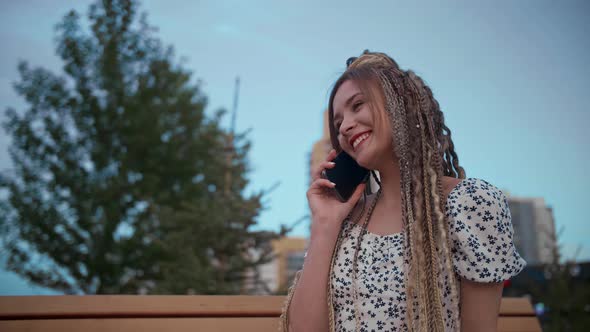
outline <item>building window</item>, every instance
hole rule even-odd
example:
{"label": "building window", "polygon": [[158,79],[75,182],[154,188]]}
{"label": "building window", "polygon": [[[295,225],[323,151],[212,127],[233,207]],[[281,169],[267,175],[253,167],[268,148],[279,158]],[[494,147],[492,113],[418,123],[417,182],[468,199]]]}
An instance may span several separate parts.
{"label": "building window", "polygon": [[296,251],[287,253],[287,285],[291,285],[296,272],[302,268],[303,266],[305,251]]}

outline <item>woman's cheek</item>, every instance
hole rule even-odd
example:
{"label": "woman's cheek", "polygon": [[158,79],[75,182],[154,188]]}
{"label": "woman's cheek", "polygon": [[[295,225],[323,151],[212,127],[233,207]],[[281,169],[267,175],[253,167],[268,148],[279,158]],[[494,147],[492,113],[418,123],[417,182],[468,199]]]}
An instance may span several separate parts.
{"label": "woman's cheek", "polygon": [[338,140],[339,144],[341,149],[345,149],[346,147],[345,143],[346,145],[346,143],[342,138],[342,136],[340,136]]}

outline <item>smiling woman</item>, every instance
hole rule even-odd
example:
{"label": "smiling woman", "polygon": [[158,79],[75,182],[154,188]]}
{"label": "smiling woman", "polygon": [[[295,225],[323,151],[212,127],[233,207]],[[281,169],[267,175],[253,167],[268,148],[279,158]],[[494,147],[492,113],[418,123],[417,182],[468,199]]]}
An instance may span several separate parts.
{"label": "smiling woman", "polygon": [[[289,292],[282,315],[282,329],[293,331],[359,331],[382,330],[407,331],[495,331],[503,281],[520,272],[526,264],[516,251],[512,239],[513,233],[510,214],[505,196],[499,189],[484,180],[465,177],[442,113],[428,86],[410,70],[402,70],[393,59],[384,54],[365,51],[360,57],[348,59],[347,69],[334,85],[329,102],[330,137],[333,148],[326,160],[313,171],[313,181],[307,193],[312,217],[311,238],[303,269],[297,275]],[[350,155],[363,167],[378,171],[377,190],[365,190],[366,183],[361,184],[347,202],[339,202],[328,189],[335,185],[319,176],[324,169],[334,167],[332,161],[341,150]]]}

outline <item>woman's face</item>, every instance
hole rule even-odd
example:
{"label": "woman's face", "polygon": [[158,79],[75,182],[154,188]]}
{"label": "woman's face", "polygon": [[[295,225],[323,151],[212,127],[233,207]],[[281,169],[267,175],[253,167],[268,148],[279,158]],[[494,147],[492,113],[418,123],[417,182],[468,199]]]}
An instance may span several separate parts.
{"label": "woman's face", "polygon": [[391,130],[386,130],[387,124],[383,123],[383,118],[378,112],[384,112],[382,102],[375,100],[372,104],[368,96],[364,95],[356,82],[352,80],[347,80],[340,86],[335,95],[333,101],[334,121],[332,125],[336,128],[339,143],[341,148],[350,155],[362,166],[369,169],[379,169],[379,165],[384,162],[384,157],[390,157],[392,153]]}

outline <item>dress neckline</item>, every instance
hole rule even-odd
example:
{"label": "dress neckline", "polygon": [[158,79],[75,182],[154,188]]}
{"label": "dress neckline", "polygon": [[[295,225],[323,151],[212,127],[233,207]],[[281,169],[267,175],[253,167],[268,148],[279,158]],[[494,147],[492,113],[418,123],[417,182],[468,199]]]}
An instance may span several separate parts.
{"label": "dress neckline", "polygon": [[[387,234],[382,235],[371,232],[367,229],[366,234],[367,235],[374,238],[379,238],[383,239],[390,238],[395,238],[403,235],[403,231]],[[468,180],[472,180],[474,178],[466,178],[464,179],[463,179],[458,183],[453,188],[449,193],[447,196],[447,199],[445,203],[445,207],[446,207],[446,203],[448,203],[448,198],[457,190]],[[362,230],[362,226],[352,222],[350,218],[345,221],[352,225],[353,228],[358,228],[360,232]]]}

